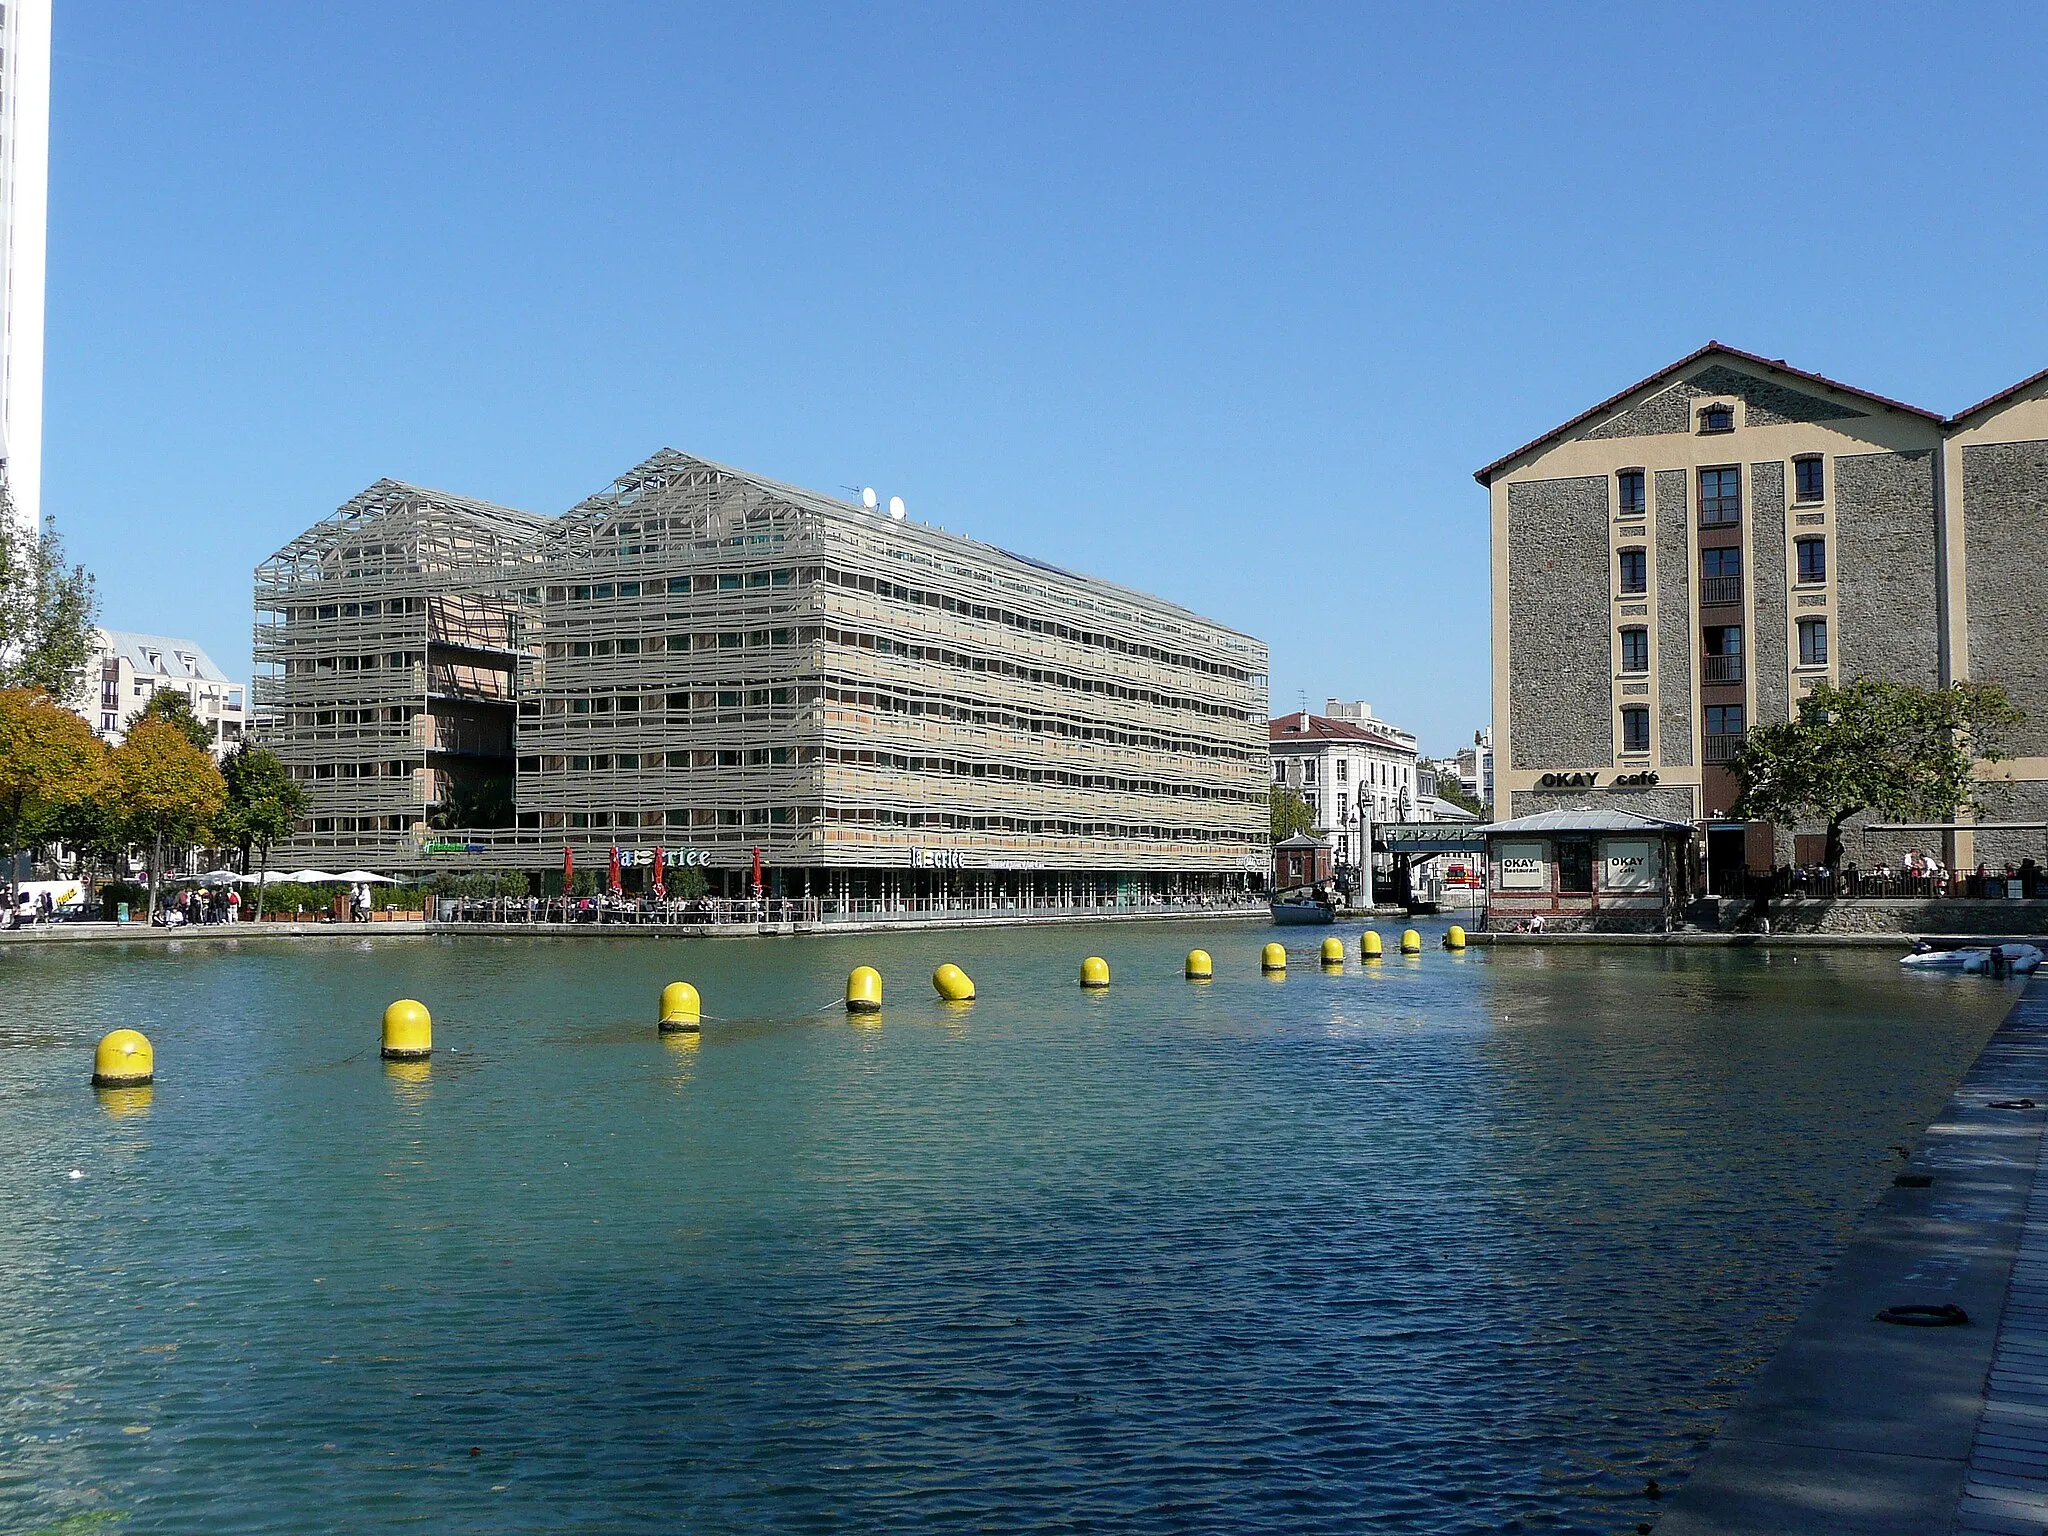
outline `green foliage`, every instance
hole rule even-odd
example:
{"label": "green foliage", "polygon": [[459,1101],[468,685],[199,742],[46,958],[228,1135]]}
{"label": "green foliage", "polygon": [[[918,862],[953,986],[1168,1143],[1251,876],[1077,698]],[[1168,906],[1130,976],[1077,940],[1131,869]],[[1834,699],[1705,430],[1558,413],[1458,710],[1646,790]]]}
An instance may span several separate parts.
{"label": "green foliage", "polygon": [[[258,850],[258,873],[267,871],[269,849],[273,842],[289,835],[309,805],[309,798],[274,753],[245,741],[230,752],[221,767],[226,789],[226,803],[219,819],[219,836],[241,850],[244,871],[248,873],[251,848]],[[258,919],[268,905],[269,889],[264,886],[257,895],[255,913]]]}
{"label": "green foliage", "polygon": [[1275,784],[1270,791],[1269,802],[1272,841],[1276,844],[1290,837],[1314,832],[1315,816],[1304,798],[1288,786]]}
{"label": "green foliage", "polygon": [[435,875],[430,888],[433,896],[447,898],[486,899],[525,898],[531,893],[529,879],[523,873],[485,872],[463,873],[445,872]]}
{"label": "green foliage", "polygon": [[66,568],[64,547],[52,520],[46,519],[40,538],[18,527],[11,504],[0,493],[0,688],[35,688],[62,702],[78,694],[93,644],[97,602],[93,579],[81,565]]}
{"label": "green foliage", "polygon": [[1982,808],[1975,765],[2004,758],[2008,734],[2025,719],[1999,686],[1966,682],[1933,691],[1864,677],[1841,688],[1821,684],[1802,702],[1796,719],[1751,730],[1729,766],[1741,788],[1733,814],[1793,826],[1823,821],[1828,832],[1824,863],[1836,868],[1842,856],[1842,825],[1866,809],[1890,820],[1950,820],[1962,810]]}
{"label": "green foliage", "polygon": [[1447,775],[1440,775],[1437,781],[1437,796],[1451,804],[1476,815],[1485,816],[1487,812],[1482,802],[1476,796],[1465,791],[1460,781]]}
{"label": "green foliage", "polygon": [[510,778],[502,775],[476,775],[450,776],[447,781],[440,801],[428,814],[429,825],[437,830],[502,828],[513,826],[515,819],[513,790]]}
{"label": "green foliage", "polygon": [[667,875],[665,882],[666,894],[672,899],[688,901],[695,900],[705,895],[709,888],[708,877],[702,868],[689,866]]}
{"label": "green foliage", "polygon": [[164,686],[156,688],[144,706],[130,717],[126,729],[132,731],[137,724],[147,721],[159,721],[176,727],[194,747],[210,754],[214,744],[214,733],[195,713],[184,689]]}

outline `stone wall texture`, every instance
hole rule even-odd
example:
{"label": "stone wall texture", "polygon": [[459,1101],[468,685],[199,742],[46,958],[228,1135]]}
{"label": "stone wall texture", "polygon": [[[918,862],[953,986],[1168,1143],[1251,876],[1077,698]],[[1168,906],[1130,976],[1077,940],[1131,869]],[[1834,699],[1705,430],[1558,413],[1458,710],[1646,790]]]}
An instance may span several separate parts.
{"label": "stone wall texture", "polygon": [[1688,382],[1697,394],[1734,397],[1744,402],[1744,425],[1758,426],[1839,421],[1864,417],[1867,412],[1815,396],[1721,364],[1713,364],[1690,376]]}
{"label": "stone wall texture", "polygon": [[1962,457],[1966,549],[1969,666],[1972,679],[2001,684],[2028,718],[2008,748],[2016,756],[2048,756],[2048,452],[2048,442],[2025,442],[1965,447]]}
{"label": "stone wall texture", "polygon": [[1688,596],[1690,579],[1688,478],[1685,471],[1659,471],[1655,477],[1657,637],[1660,690],[1659,761],[1662,766],[1690,766],[1694,760],[1691,678],[1691,619]]}
{"label": "stone wall texture", "polygon": [[[1982,795],[1984,807],[1976,816],[1980,821],[2048,821],[2048,781],[2016,781],[2005,785],[1987,786]],[[2016,865],[2027,857],[2048,866],[2048,831],[1981,831],[1974,836],[1978,860],[1993,868],[2009,863]]]}
{"label": "stone wall texture", "polygon": [[1590,806],[1676,821],[1691,821],[1696,817],[1694,791],[1690,786],[1660,786],[1643,789],[1516,790],[1511,793],[1509,816],[1517,817],[1558,809],[1573,809]]}
{"label": "stone wall texture", "polygon": [[1941,681],[1937,565],[1937,535],[1931,450],[1841,456],[1835,460],[1837,627],[1841,633],[1831,636],[1839,675],[1845,683],[1866,676],[1931,688]]}
{"label": "stone wall texture", "polygon": [[[1777,899],[1768,905],[1774,933],[2036,935],[2048,932],[2048,901]],[[1725,903],[1721,927],[1725,929],[1753,926],[1752,903]]]}
{"label": "stone wall texture", "polygon": [[1786,582],[1786,534],[1785,467],[1782,461],[1754,463],[1751,470],[1752,510],[1752,541],[1748,559],[1752,596],[1751,651],[1755,674],[1754,694],[1756,717],[1752,724],[1772,723],[1789,719],[1791,692]]}
{"label": "stone wall texture", "polygon": [[1684,384],[1679,384],[1647,399],[1632,409],[1610,418],[1583,434],[1583,438],[1591,440],[1633,437],[1688,434],[1693,430],[1693,403],[1700,395],[1701,391]]}
{"label": "stone wall texture", "polygon": [[1509,700],[1512,764],[1517,769],[1589,770],[1611,766],[1613,746],[1612,701],[1613,629],[1606,476],[1511,483],[1508,487],[1509,622],[1511,635]]}

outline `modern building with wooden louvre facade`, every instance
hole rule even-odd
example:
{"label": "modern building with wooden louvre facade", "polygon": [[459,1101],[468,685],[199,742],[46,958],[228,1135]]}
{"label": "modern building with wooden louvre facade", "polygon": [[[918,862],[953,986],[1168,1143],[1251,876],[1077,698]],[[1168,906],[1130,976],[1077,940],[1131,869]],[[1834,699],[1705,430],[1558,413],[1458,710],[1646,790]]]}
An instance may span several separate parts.
{"label": "modern building with wooden louvre facade", "polygon": [[[376,787],[413,795],[403,809],[321,769],[336,757],[343,710],[414,708],[414,697],[368,700],[357,664],[348,705],[324,694],[349,675],[326,660],[372,651],[363,636],[387,631],[392,593],[368,591],[345,558],[285,563],[312,578],[294,586],[259,572],[259,660],[282,665],[259,685],[260,727],[316,796],[298,851],[408,867],[554,868],[566,846],[581,866],[660,848],[737,876],[759,851],[781,894],[883,899],[943,895],[1056,904],[1063,893],[1218,894],[1262,883],[1267,841],[1266,649],[1257,641],[1168,603],[961,537],[665,450],[555,521],[399,487],[444,514],[522,533],[497,539],[497,569],[481,577],[412,553],[421,625],[435,613],[487,617],[502,666],[449,692],[422,689],[405,768],[379,769]],[[443,722],[470,725],[473,693],[505,687],[509,739],[441,770],[433,754]],[[508,826],[473,825],[465,777],[513,769]],[[434,637],[416,626],[377,642],[434,670]],[[408,513],[379,541],[411,550]],[[360,516],[346,537],[374,537]]]}

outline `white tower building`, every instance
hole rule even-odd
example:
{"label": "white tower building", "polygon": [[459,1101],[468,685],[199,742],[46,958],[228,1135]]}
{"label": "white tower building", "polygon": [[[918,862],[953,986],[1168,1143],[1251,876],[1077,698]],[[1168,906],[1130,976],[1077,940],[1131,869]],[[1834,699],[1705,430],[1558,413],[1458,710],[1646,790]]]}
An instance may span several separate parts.
{"label": "white tower building", "polygon": [[30,532],[41,527],[43,377],[52,0],[0,0],[0,468],[15,518]]}

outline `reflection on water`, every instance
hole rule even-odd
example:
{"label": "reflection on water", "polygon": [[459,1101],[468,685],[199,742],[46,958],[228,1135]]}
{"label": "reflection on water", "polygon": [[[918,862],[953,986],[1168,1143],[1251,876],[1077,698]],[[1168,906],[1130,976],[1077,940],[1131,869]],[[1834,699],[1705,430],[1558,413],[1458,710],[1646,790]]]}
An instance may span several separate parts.
{"label": "reflection on water", "polygon": [[121,1088],[94,1087],[93,1092],[98,1103],[109,1114],[116,1117],[131,1117],[145,1114],[153,1103],[154,1091],[152,1084]]}
{"label": "reflection on water", "polygon": [[[119,1516],[122,1530],[684,1530],[1103,1526],[1138,1530],[1625,1529],[1654,1516],[1644,1479],[1674,1483],[1815,1286],[1853,1223],[2014,995],[1978,979],[1903,977],[1885,955],[1535,949],[1393,956],[1321,972],[1310,944],[1291,979],[1259,973],[1263,926],[1136,926],[788,941],[467,941],[16,950],[0,1057],[0,1357],[8,1366],[0,1528]],[[157,1090],[86,1090],[92,1040],[109,1019],[138,1024],[157,1046]],[[433,1062],[379,1063],[377,1017],[400,995],[434,1009]],[[651,1021],[661,985],[680,978],[704,995],[704,1032],[662,1036]],[[847,971],[881,968],[893,999],[886,1015],[843,1012]],[[923,981],[947,960],[976,977],[978,1001],[948,1006]],[[1091,993],[1073,982],[1085,954],[1108,959],[1116,985]],[[1180,965],[1193,944],[1215,955],[1215,981],[1189,984]]]}

